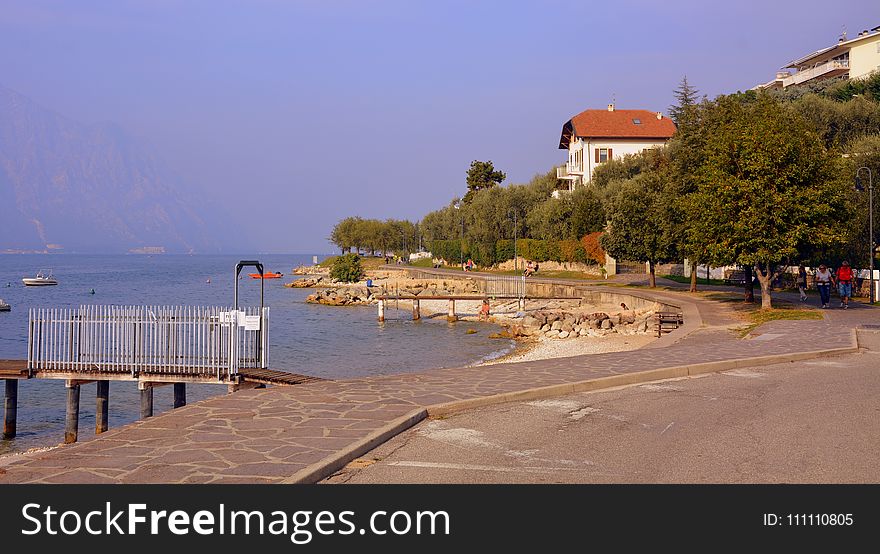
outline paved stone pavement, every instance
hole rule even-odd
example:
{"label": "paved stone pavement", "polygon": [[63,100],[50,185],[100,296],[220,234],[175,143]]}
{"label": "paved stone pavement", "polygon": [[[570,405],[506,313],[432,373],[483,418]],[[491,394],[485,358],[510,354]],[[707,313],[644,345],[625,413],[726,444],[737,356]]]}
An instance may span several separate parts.
{"label": "paved stone pavement", "polygon": [[[260,483],[315,482],[404,429],[431,414],[504,400],[545,397],[609,386],[762,363],[755,357],[789,355],[831,349],[853,350],[855,326],[873,321],[880,312],[863,305],[846,310],[827,311],[824,321],[778,321],[762,326],[752,339],[741,340],[723,326],[736,323],[724,305],[671,292],[656,294],[679,303],[691,316],[685,327],[701,326],[673,343],[672,333],[655,342],[655,348],[624,352],[477,367],[432,370],[420,373],[312,383],[289,387],[249,390],[213,398],[112,430],[94,439],[48,451],[12,457],[0,462],[0,483]],[[662,368],[677,368],[672,374]]]}

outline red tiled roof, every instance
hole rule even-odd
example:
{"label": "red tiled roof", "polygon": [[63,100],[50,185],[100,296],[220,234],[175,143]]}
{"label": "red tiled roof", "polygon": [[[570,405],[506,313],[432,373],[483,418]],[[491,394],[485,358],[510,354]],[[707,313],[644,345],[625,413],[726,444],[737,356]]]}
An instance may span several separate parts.
{"label": "red tiled roof", "polygon": [[[644,138],[667,139],[672,137],[676,130],[676,126],[671,119],[665,116],[658,120],[656,112],[644,110],[616,110],[612,111],[595,109],[597,110],[587,110],[575,116],[564,125],[559,148],[568,148],[568,139],[572,136],[590,138]],[[639,120],[639,125],[633,122]]]}

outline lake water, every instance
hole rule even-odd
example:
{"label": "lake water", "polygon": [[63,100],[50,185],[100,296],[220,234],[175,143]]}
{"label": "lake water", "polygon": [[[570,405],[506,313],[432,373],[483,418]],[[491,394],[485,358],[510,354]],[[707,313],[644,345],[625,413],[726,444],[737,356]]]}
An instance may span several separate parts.
{"label": "lake water", "polygon": [[[265,281],[265,302],[270,308],[270,368],[327,378],[349,378],[420,371],[431,368],[462,366],[503,354],[514,348],[511,341],[487,338],[495,329],[489,324],[467,323],[448,324],[444,319],[412,321],[409,309],[387,310],[384,324],[376,322],[376,306],[334,307],[306,304],[305,297],[313,291],[283,287],[294,267],[311,264],[312,255],[257,255],[267,272],[283,272],[284,278]],[[234,269],[237,261],[251,256],[127,255],[56,255],[0,255],[0,297],[12,306],[12,312],[0,312],[0,359],[26,359],[28,309],[40,307],[77,307],[84,304],[139,305],[233,305]],[[14,440],[0,441],[0,455],[35,447],[54,445],[63,440],[66,394],[62,380],[28,380],[19,383],[18,435]],[[135,382],[110,382],[110,428],[134,421],[139,417],[139,396]],[[79,435],[83,439],[94,434],[95,384],[81,387]],[[244,268],[239,283],[239,305],[259,306],[260,281],[246,277],[253,268]],[[20,279],[33,276],[40,269],[52,270],[60,285],[45,287],[25,287]],[[187,386],[188,402],[227,392],[224,386]],[[172,387],[158,387],[154,393],[154,414],[172,408]],[[467,329],[476,329],[477,333],[467,335]]]}

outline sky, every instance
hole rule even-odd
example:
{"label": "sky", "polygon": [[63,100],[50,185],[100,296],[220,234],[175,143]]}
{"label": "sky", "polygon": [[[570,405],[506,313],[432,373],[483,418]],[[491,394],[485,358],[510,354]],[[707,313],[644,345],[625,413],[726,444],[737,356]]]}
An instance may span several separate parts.
{"label": "sky", "polygon": [[849,38],[880,24],[880,4],[877,0],[825,2],[802,0],[720,2],[683,0],[598,2],[559,0],[526,1],[314,0],[92,0],[86,1],[0,0],[0,83],[65,116],[84,123],[112,122],[149,144],[189,187],[225,206],[256,253],[331,253],[334,249],[327,239],[335,222],[347,216],[417,220],[466,192],[465,173],[472,159],[490,160],[508,176],[504,184],[518,184],[565,162],[566,154],[557,148],[562,125],[575,114],[614,102],[618,108],[667,112],[682,76],[709,98],[766,83],[787,62],[834,43],[845,29]]}

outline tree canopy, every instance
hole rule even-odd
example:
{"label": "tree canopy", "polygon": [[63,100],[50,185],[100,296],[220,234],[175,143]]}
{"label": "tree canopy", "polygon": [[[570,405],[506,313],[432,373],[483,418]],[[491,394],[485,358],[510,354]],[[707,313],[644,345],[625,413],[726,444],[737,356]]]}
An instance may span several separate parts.
{"label": "tree canopy", "polygon": [[502,182],[507,178],[504,172],[495,170],[492,161],[484,161],[473,160],[467,172],[466,182],[468,191],[462,199],[466,203],[471,201],[476,192],[494,187]]}

